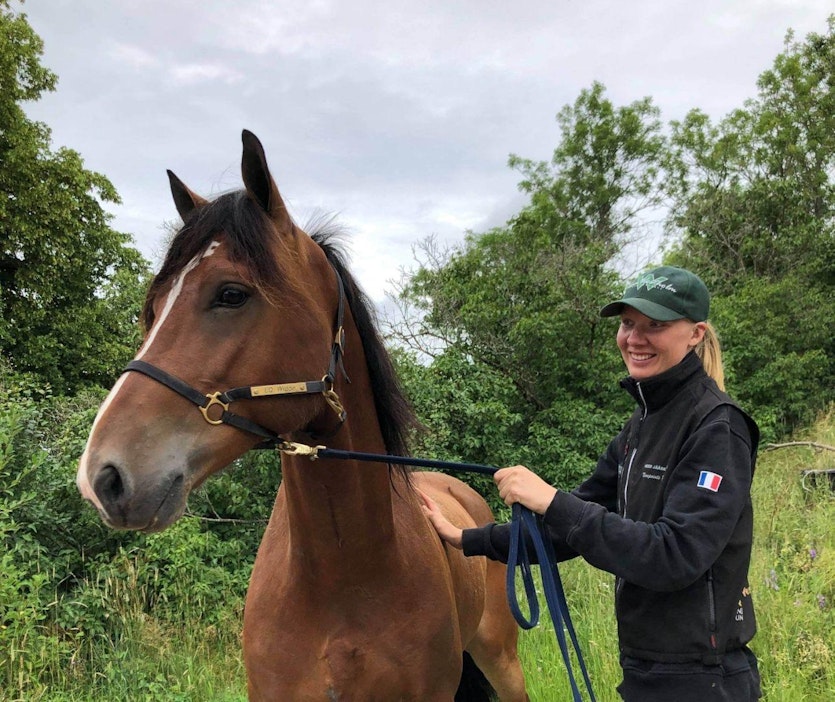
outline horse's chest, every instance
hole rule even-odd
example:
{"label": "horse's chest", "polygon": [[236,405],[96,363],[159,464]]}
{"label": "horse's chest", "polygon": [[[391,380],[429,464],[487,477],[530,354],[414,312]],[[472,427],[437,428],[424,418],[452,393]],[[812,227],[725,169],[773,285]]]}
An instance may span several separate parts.
{"label": "horse's chest", "polygon": [[455,672],[438,670],[445,667],[439,660],[432,666],[419,655],[417,660],[409,660],[408,648],[391,641],[387,646],[371,645],[353,640],[337,638],[312,642],[306,651],[295,650],[294,654],[275,661],[277,668],[267,673],[260,675],[257,667],[250,666],[249,679],[252,700],[292,700],[316,702],[347,702],[351,701],[376,702],[411,702],[449,698],[450,689],[454,689]]}
{"label": "horse's chest", "polygon": [[319,700],[323,702],[357,700],[365,702],[447,699],[456,686],[460,656],[452,612],[448,612],[442,625],[404,601],[397,608],[386,598],[374,596],[363,588],[351,588],[349,598],[324,596],[321,588],[297,593],[280,604],[273,598],[275,617],[247,617],[244,634],[245,654],[250,684],[256,687],[266,686],[271,692],[252,699]]}

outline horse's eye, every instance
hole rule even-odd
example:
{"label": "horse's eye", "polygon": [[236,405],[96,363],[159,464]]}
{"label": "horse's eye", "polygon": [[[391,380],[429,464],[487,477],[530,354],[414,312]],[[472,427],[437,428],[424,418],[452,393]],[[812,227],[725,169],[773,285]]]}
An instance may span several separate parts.
{"label": "horse's eye", "polygon": [[236,308],[242,306],[248,300],[249,296],[247,292],[237,287],[225,286],[218,293],[215,304],[215,306]]}

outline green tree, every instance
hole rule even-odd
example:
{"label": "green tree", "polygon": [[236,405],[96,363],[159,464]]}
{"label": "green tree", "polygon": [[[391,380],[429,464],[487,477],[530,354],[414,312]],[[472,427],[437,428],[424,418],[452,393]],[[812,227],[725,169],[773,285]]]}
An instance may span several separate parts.
{"label": "green tree", "polygon": [[835,340],[831,323],[835,308],[835,25],[833,16],[825,34],[812,33],[801,43],[789,32],[783,51],[758,80],[758,95],[714,126],[705,114],[695,110],[673,125],[671,171],[672,210],[669,225],[679,242],[667,260],[699,271],[716,298],[713,315],[725,344],[729,379],[735,394],[751,408],[771,437],[812,419],[835,394]]}
{"label": "green tree", "polygon": [[487,448],[502,461],[525,459],[563,484],[577,482],[620,425],[627,404],[615,390],[623,367],[613,341],[614,325],[599,318],[599,306],[622,288],[611,262],[636,235],[644,235],[642,215],[660,206],[665,143],[657,110],[647,98],[618,109],[606,98],[603,86],[596,83],[556,116],[563,136],[550,162],[536,162],[511,156],[510,165],[523,173],[521,189],[530,195],[530,203],[504,226],[481,234],[468,233],[463,246],[447,255],[430,254],[399,295],[401,304],[420,314],[406,317],[407,332],[395,333],[403,345],[426,352],[420,341],[432,338],[431,361],[424,373],[410,372],[416,398],[430,397],[422,415],[436,441],[456,441],[471,461]]}
{"label": "green tree", "polygon": [[149,268],[127,235],[114,231],[108,224],[112,217],[101,207],[104,202],[120,202],[113,186],[104,176],[85,169],[80,154],[68,148],[50,149],[50,128],[27,117],[22,105],[56,88],[56,75],[41,65],[42,43],[22,13],[14,13],[9,0],[0,0],[0,353],[9,357],[18,369],[34,372],[58,392],[71,392],[83,386],[111,383],[114,372],[132,353],[138,340],[135,322]]}

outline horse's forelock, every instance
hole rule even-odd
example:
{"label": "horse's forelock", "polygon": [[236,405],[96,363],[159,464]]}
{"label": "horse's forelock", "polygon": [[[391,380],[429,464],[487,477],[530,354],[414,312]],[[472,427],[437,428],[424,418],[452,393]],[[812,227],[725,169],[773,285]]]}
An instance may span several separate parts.
{"label": "horse's forelock", "polygon": [[211,202],[192,211],[172,240],[159,273],[155,277],[149,289],[142,316],[146,330],[153,324],[153,303],[160,291],[197,256],[203,253],[214,238],[222,234],[227,243],[229,259],[242,266],[249,276],[248,282],[272,302],[276,302],[282,290],[293,283],[291,277],[284,275],[282,266],[294,261],[296,255],[279,234],[267,214],[242,190],[221,195]]}

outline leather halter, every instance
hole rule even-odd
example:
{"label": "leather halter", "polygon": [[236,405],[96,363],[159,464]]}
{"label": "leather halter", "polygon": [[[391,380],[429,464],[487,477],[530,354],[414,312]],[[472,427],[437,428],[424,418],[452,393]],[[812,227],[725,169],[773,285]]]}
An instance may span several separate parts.
{"label": "leather halter", "polygon": [[227,390],[204,394],[187,383],[156,366],[141,360],[133,360],[125,367],[124,372],[134,371],[143,374],[164,385],[196,405],[208,423],[214,425],[226,424],[259,436],[266,440],[259,447],[271,447],[284,440],[278,434],[246,418],[228,411],[232,401],[263,397],[288,396],[311,394],[322,394],[339,419],[338,432],[347,417],[346,412],[333,388],[338,368],[349,382],[343,363],[345,333],[343,326],[345,299],[344,283],[338,271],[334,268],[338,285],[338,304],[335,325],[336,330],[331,348],[330,363],[326,374],[321,380],[238,387]]}

